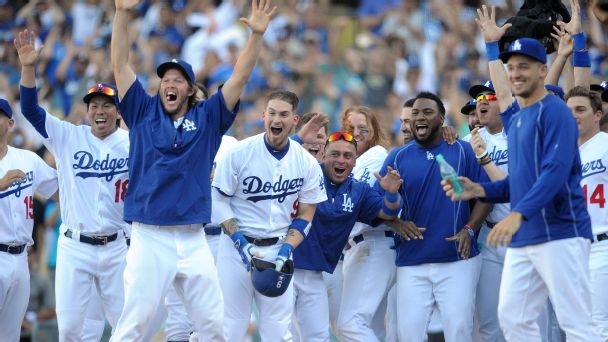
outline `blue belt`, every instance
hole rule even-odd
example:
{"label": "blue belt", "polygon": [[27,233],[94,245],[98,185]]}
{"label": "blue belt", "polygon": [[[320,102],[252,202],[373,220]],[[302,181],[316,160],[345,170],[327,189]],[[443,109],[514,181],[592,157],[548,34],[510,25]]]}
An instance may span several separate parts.
{"label": "blue belt", "polygon": [[205,226],[204,229],[206,235],[220,235],[222,230],[220,226]]}
{"label": "blue belt", "polygon": [[15,255],[21,254],[26,248],[27,244],[19,245],[10,245],[0,244],[0,251]]}

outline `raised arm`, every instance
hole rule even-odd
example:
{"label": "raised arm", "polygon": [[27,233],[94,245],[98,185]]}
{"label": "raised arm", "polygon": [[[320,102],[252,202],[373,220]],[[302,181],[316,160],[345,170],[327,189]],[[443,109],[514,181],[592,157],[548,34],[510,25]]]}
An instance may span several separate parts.
{"label": "raised arm", "polygon": [[478,17],[480,17],[475,19],[483,34],[486,45],[490,77],[496,94],[498,99],[500,111],[504,113],[514,101],[505,69],[502,62],[498,57],[499,53],[499,47],[498,42],[502,37],[511,24],[506,24],[501,27],[497,26],[495,20],[495,7],[492,6],[490,15],[488,12],[487,6],[483,4],[482,9],[477,9]]}
{"label": "raised arm", "polygon": [[[560,77],[565,71],[565,67],[569,62],[569,58],[573,50],[573,41],[571,35],[566,32],[564,25],[553,26],[554,32],[550,34],[557,43],[556,50],[557,48],[557,55],[550,67],[547,75],[545,79],[545,85],[558,85]],[[566,92],[570,89],[563,89]],[[570,68],[568,70],[572,71]]]}
{"label": "raised arm", "polygon": [[572,11],[571,21],[565,25],[565,30],[573,37],[574,45],[573,59],[574,73],[574,86],[582,86],[589,89],[591,82],[591,66],[589,54],[586,44],[586,38],[582,29],[580,7],[579,1],[575,0],[569,0]]}
{"label": "raised arm", "polygon": [[129,59],[130,45],[128,31],[129,10],[138,4],[140,0],[115,0],[116,10],[112,27],[111,48],[111,62],[118,91],[119,97],[123,98],[127,91],[136,80],[136,76],[129,64]]}
{"label": "raised arm", "polygon": [[[277,7],[272,7],[271,0],[258,0],[253,0],[251,5],[252,11],[250,19],[240,18],[240,21],[246,24],[252,31],[248,41],[244,49],[238,58],[232,74],[222,88],[222,92],[227,108],[232,109],[235,107],[248,81],[252,71],[255,65],[263,44],[263,35],[267,28],[271,18],[277,10]],[[112,45],[114,48],[114,39]],[[116,29],[116,22],[114,26]]]}

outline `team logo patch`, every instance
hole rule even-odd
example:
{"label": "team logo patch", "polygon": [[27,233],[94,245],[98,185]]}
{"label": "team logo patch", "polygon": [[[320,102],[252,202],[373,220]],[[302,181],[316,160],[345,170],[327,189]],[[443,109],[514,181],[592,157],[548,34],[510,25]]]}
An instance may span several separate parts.
{"label": "team logo patch", "polygon": [[433,154],[429,151],[428,152],[427,150],[426,155],[427,160],[434,160],[435,158]]}
{"label": "team logo patch", "polygon": [[26,175],[25,180],[21,182],[22,181],[17,181],[13,182],[5,192],[1,193],[0,194],[0,198],[4,198],[14,194],[17,199],[21,196],[22,189],[23,190],[32,186],[33,184],[33,171],[30,171],[26,173]]}
{"label": "team logo patch", "polygon": [[188,119],[185,119],[183,123],[183,127],[187,132],[193,131],[197,129],[194,122]]}
{"label": "team logo patch", "polygon": [[94,178],[105,178],[106,181],[111,181],[115,176],[128,172],[127,166],[128,164],[128,158],[111,158],[107,153],[105,159],[101,160],[95,159],[91,153],[84,151],[79,151],[74,154],[74,160],[76,161],[72,166],[74,170],[83,170],[75,174],[75,176],[80,177],[84,179],[93,177]]}
{"label": "team logo patch", "polygon": [[346,193],[342,195],[344,196],[343,197],[342,210],[345,212],[350,212],[352,213],[354,205],[351,198]]}
{"label": "team logo patch", "polygon": [[298,194],[303,185],[305,179],[301,178],[287,179],[283,180],[282,174],[277,181],[273,183],[269,181],[265,182],[260,178],[256,176],[249,176],[243,180],[243,185],[247,188],[243,189],[243,194],[254,194],[257,196],[248,196],[246,199],[255,203],[259,201],[277,199],[279,203],[283,203],[288,195]]}

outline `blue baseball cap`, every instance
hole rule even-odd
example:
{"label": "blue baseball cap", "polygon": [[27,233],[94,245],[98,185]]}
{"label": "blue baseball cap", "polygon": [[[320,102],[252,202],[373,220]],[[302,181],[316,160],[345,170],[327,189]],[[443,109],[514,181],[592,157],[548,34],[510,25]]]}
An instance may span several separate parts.
{"label": "blue baseball cap", "polygon": [[500,53],[499,58],[504,62],[502,63],[507,63],[509,58],[514,55],[523,55],[531,58],[545,64],[547,63],[547,55],[546,51],[544,47],[538,40],[531,38],[521,38],[512,42],[507,51]]}
{"label": "blue baseball cap", "polygon": [[100,95],[108,97],[114,102],[117,107],[119,102],[117,88],[113,85],[103,83],[99,83],[89,88],[86,95],[82,98],[84,103],[89,104],[90,100],[95,96],[99,96]]}
{"label": "blue baseball cap", "polygon": [[471,111],[475,109],[476,107],[477,102],[476,99],[472,98],[461,108],[460,112],[465,115],[470,115]]}
{"label": "blue baseball cap", "polygon": [[545,85],[545,89],[551,92],[557,96],[560,97],[561,100],[565,100],[564,98],[565,94],[561,87],[555,85],[547,84]]}
{"label": "blue baseball cap", "polygon": [[473,98],[475,98],[480,94],[484,92],[490,92],[495,93],[492,82],[488,80],[483,84],[473,85],[473,86],[469,88],[469,95]]}
{"label": "blue baseball cap", "polygon": [[12,119],[12,117],[13,113],[9,103],[4,99],[0,99],[0,112],[5,115],[10,119]]}
{"label": "blue baseball cap", "polygon": [[171,59],[173,60],[163,63],[157,67],[157,75],[161,78],[163,77],[167,70],[172,69],[177,69],[181,71],[186,77],[190,83],[195,84],[195,76],[191,65],[185,61],[176,59]]}
{"label": "blue baseball cap", "polygon": [[590,89],[591,91],[595,91],[602,92],[608,88],[608,81],[604,81],[598,84],[592,84],[590,85]]}

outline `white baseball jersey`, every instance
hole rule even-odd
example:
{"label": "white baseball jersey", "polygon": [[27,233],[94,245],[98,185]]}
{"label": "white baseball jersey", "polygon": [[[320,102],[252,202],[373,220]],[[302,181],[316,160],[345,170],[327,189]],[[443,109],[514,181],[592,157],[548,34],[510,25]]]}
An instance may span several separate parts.
{"label": "white baseball jersey", "polygon": [[[507,137],[504,130],[496,134],[492,134],[484,127],[479,130],[480,135],[486,144],[486,149],[491,159],[496,166],[508,174],[508,148]],[[487,217],[487,221],[494,223],[498,222],[505,218],[510,212],[510,203],[495,203],[493,209]]]}
{"label": "white baseball jersey", "polygon": [[592,228],[594,236],[608,231],[608,204],[605,197],[608,193],[608,133],[600,132],[579,147],[581,159],[582,171],[582,178],[581,185],[585,195],[588,212],[591,218]]}
{"label": "white baseball jersey", "polygon": [[13,182],[6,191],[0,192],[0,244],[33,245],[32,233],[33,227],[33,194],[38,192],[47,198],[57,191],[57,172],[49,166],[37,155],[33,152],[8,146],[7,154],[0,161],[0,179],[10,170],[17,169],[23,171],[26,176],[26,180],[22,182]]}
{"label": "white baseball jersey", "polygon": [[215,176],[212,185],[226,195],[231,196],[231,207],[241,231],[246,235],[258,238],[280,237],[286,234],[288,227],[297,214],[298,203],[315,204],[327,200],[322,170],[316,159],[298,144],[290,141],[287,153],[279,160],[272,155],[264,143],[265,132],[241,141],[230,151],[226,155],[215,171]]}
{"label": "white baseball jersey", "polygon": [[129,235],[129,225],[123,221],[123,204],[129,180],[128,173],[129,139],[127,130],[119,129],[101,141],[91,133],[91,127],[87,125],[77,126],[58,119],[46,112],[45,127],[48,137],[43,143],[55,156],[59,181],[60,197],[63,223],[61,229],[62,235],[67,229],[78,230],[87,235],[109,235],[121,230]]}
{"label": "white baseball jersey", "polygon": [[[224,135],[216,155],[214,159],[213,166],[214,171],[218,164],[222,162],[223,159],[227,152],[231,150],[238,144],[238,140],[232,136]],[[217,210],[214,206],[212,201],[211,225],[219,225],[218,220],[214,214]]]}
{"label": "white baseball jersey", "polygon": [[[379,172],[388,154],[387,150],[382,145],[377,145],[370,148],[356,159],[356,166],[354,167],[351,175],[355,179],[359,181],[368,183],[371,188],[377,182],[373,172]],[[376,227],[371,226],[357,221],[351,231],[350,238],[360,234],[365,231],[376,230],[391,230],[383,224]]]}

